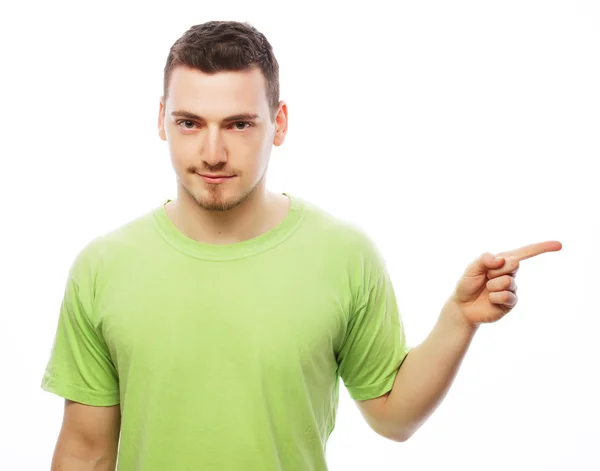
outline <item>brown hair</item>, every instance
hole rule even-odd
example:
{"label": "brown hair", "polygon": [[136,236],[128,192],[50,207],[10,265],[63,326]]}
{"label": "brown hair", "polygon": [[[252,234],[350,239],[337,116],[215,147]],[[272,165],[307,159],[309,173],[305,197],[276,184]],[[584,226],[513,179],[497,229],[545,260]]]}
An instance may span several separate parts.
{"label": "brown hair", "polygon": [[266,92],[271,112],[271,119],[274,119],[279,103],[279,67],[271,45],[263,34],[246,22],[226,21],[211,21],[190,27],[171,47],[164,70],[164,100],[167,98],[169,81],[173,68],[182,65],[210,74],[226,71],[244,71],[258,66],[266,80]]}

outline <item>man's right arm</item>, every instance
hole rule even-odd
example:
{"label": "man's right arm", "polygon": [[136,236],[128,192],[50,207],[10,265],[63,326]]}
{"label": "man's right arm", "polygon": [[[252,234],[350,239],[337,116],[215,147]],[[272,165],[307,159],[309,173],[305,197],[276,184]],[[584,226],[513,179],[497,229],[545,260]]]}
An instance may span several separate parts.
{"label": "man's right arm", "polygon": [[52,461],[51,471],[115,471],[120,431],[121,414],[119,405],[105,407],[91,406],[66,400],[63,421]]}

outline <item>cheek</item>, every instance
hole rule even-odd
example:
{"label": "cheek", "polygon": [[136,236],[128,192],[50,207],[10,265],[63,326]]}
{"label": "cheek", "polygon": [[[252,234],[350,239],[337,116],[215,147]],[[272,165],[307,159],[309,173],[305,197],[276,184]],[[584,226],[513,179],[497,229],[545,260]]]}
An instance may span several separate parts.
{"label": "cheek", "polygon": [[257,153],[260,153],[259,158],[261,162],[261,165],[265,165],[268,161],[270,157],[271,152],[273,148],[273,136],[270,132],[265,135],[264,134],[258,145],[259,147]]}
{"label": "cheek", "polygon": [[264,145],[262,142],[255,150],[253,154],[252,165],[253,169],[256,174],[262,174],[267,166],[269,161],[270,151],[270,145]]}
{"label": "cheek", "polygon": [[188,138],[184,140],[183,136],[179,135],[173,132],[167,134],[168,140],[168,145],[171,158],[173,162],[179,165],[187,165],[191,164],[193,160],[193,156],[198,154],[193,150],[198,148],[198,146],[194,144],[193,139]]}
{"label": "cheek", "polygon": [[253,170],[257,172],[261,170],[268,160],[270,149],[270,143],[262,136],[251,136],[243,138],[233,139],[227,144],[227,148],[232,166],[245,167],[248,171]]}

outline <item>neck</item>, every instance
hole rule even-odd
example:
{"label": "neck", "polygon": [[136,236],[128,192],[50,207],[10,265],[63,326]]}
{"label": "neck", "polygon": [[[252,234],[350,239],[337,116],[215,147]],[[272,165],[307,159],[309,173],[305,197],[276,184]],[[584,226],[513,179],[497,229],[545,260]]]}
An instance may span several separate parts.
{"label": "neck", "polygon": [[188,237],[199,242],[219,245],[236,243],[256,237],[278,225],[285,217],[289,208],[289,200],[286,196],[272,193],[258,186],[240,205],[228,211],[222,212],[208,211],[200,207],[192,197],[184,190],[180,189],[176,200],[169,203],[165,209],[170,219],[177,228]]}

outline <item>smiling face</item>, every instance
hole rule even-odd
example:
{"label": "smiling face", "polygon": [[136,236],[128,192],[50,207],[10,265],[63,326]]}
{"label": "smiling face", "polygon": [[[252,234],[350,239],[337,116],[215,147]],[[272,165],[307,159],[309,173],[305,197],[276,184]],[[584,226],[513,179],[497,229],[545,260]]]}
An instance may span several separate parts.
{"label": "smiling face", "polygon": [[265,178],[272,147],[283,143],[287,127],[287,106],[282,102],[272,115],[267,97],[264,77],[258,67],[240,71],[227,71],[210,74],[184,66],[178,66],[172,71],[166,102],[161,99],[159,114],[159,136],[168,143],[172,164],[178,179],[178,198],[192,198],[200,208],[209,211],[225,211],[235,208],[256,192],[265,192]]}

